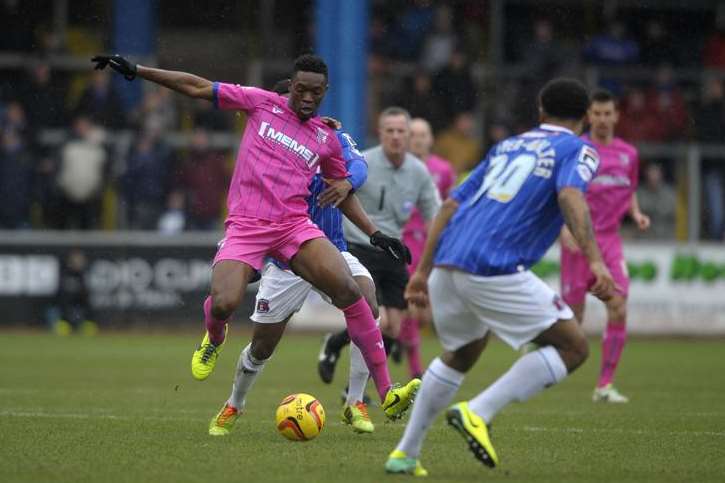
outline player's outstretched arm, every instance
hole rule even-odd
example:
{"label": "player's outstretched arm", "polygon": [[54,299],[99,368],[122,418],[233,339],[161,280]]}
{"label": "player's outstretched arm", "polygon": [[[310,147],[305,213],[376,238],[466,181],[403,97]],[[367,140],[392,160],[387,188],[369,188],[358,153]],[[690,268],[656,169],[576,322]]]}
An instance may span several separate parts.
{"label": "player's outstretched arm", "polygon": [[90,60],[96,64],[94,69],[99,70],[110,67],[124,76],[127,80],[131,81],[138,77],[145,79],[163,86],[192,98],[203,99],[213,101],[213,83],[206,79],[189,73],[159,69],[133,64],[120,55],[107,56],[103,55],[97,55]]}
{"label": "player's outstretched arm", "polygon": [[582,192],[578,188],[565,187],[559,191],[558,202],[566,224],[580,249],[589,262],[590,269],[597,280],[591,290],[594,295],[603,300],[608,300],[613,295],[615,284],[609,271],[604,263],[594,235],[592,223],[588,206]]}

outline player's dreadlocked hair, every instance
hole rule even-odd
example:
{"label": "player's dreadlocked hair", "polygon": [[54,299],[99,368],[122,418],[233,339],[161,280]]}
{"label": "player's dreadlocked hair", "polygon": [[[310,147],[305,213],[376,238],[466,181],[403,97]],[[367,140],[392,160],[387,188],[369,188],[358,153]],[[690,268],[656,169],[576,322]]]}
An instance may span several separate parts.
{"label": "player's dreadlocked hair", "polygon": [[589,96],[586,88],[580,81],[569,78],[557,78],[548,82],[542,89],[539,94],[539,103],[545,114],[552,117],[565,120],[581,120],[586,113],[589,106]]}
{"label": "player's dreadlocked hair", "polygon": [[294,77],[297,72],[310,72],[323,74],[326,80],[328,79],[328,67],[322,58],[313,54],[304,54],[295,59],[292,75]]}

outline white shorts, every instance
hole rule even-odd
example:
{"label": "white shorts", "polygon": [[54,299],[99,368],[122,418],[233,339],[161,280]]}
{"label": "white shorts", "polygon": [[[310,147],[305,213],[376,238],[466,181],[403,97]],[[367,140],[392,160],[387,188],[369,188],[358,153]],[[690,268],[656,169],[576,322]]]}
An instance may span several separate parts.
{"label": "white shorts", "polygon": [[[262,275],[255,303],[255,310],[251,317],[252,321],[260,323],[280,323],[301,309],[310,292],[315,289],[323,299],[330,303],[332,302],[327,295],[317,290],[309,283],[289,270],[283,270],[273,263],[267,262],[263,268]],[[361,264],[357,258],[348,252],[341,253],[354,277],[362,276],[373,280],[368,270]]]}
{"label": "white shorts", "polygon": [[429,279],[429,293],[435,327],[442,346],[448,351],[453,351],[475,340],[482,338],[491,330],[501,339],[515,349],[529,342],[560,319],[573,319],[573,313],[560,296],[530,271],[498,276],[485,277],[447,268],[435,268]]}

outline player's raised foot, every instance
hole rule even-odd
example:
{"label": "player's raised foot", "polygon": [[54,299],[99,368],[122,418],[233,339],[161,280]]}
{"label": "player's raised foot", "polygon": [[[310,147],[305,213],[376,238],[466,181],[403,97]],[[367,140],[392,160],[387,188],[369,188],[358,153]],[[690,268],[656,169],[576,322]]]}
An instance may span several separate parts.
{"label": "player's raised foot", "polygon": [[324,336],[318,359],[318,372],[321,379],[324,383],[329,384],[332,382],[337,361],[339,357],[339,353],[332,350],[329,345],[329,341],[333,334],[329,333]]}
{"label": "player's raised foot", "polygon": [[229,435],[233,427],[241,413],[239,409],[233,407],[227,402],[210,422],[209,427],[209,434],[213,436],[224,436]]}
{"label": "player's raised foot", "polygon": [[405,452],[395,449],[389,456],[385,466],[385,470],[387,473],[398,474],[405,474],[420,477],[428,476],[427,470],[423,467],[418,459],[408,457]]}
{"label": "player's raised foot", "polygon": [[353,430],[358,433],[370,433],[374,432],[374,425],[371,421],[365,403],[358,401],[357,403],[344,406],[342,412],[342,421],[346,424],[352,426]]}
{"label": "player's raised foot", "polygon": [[597,387],[594,391],[592,397],[593,402],[623,403],[629,403],[629,398],[620,393],[611,383],[601,387]]}
{"label": "player's raised foot", "polygon": [[387,417],[392,420],[396,420],[401,418],[414,401],[417,392],[421,384],[421,380],[416,378],[412,380],[403,386],[396,384],[391,387],[386,395],[382,405],[382,409]]}
{"label": "player's raised foot", "polygon": [[[223,346],[224,342],[218,345],[213,344],[210,340],[208,332],[207,332],[198,348],[193,354],[191,364],[192,375],[196,379],[201,381],[206,379],[214,370],[220,352]],[[225,324],[225,334],[227,327]]]}
{"label": "player's raised foot", "polygon": [[488,429],[485,422],[478,415],[471,411],[466,402],[461,402],[450,407],[446,413],[446,419],[449,425],[458,431],[464,438],[475,457],[485,465],[492,468],[498,465],[499,461],[488,435]]}

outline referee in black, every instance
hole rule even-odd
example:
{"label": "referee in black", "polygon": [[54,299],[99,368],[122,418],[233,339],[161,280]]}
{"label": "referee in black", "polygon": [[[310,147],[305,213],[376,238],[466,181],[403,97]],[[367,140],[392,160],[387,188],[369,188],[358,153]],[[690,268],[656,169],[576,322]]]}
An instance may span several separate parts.
{"label": "referee in black", "polygon": [[[401,238],[403,229],[414,208],[418,208],[426,222],[432,220],[441,204],[437,188],[423,161],[408,152],[411,116],[407,111],[399,107],[388,107],[380,114],[378,126],[380,145],[363,152],[368,164],[368,177],[366,182],[356,193],[367,214],[385,235]],[[380,326],[388,353],[398,337],[407,306],[403,294],[408,281],[408,271],[404,260],[394,261],[381,250],[371,245],[369,238],[350,222],[344,218],[344,229],[350,252],[369,270],[375,282],[381,317]],[[324,383],[331,383],[340,351],[350,341],[347,330],[325,336],[319,357],[318,372]]]}

